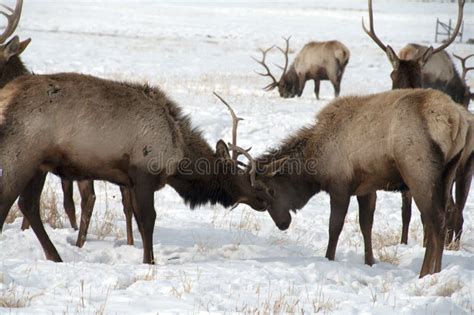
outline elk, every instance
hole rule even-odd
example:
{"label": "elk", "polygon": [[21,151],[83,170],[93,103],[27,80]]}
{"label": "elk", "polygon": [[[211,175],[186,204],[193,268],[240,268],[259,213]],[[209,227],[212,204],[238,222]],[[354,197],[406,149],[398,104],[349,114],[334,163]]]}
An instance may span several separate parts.
{"label": "elk", "polygon": [[273,46],[267,49],[261,49],[262,59],[252,58],[266,70],[266,73],[256,73],[262,76],[266,76],[271,78],[272,82],[263,89],[269,91],[277,87],[281,97],[286,98],[291,98],[297,95],[299,98],[302,94],[307,80],[314,80],[316,97],[319,101],[320,80],[328,80],[332,83],[335,93],[335,97],[339,96],[342,77],[345,69],[350,57],[350,53],[347,47],[339,41],[311,42],[307,43],[301,50],[296,57],[294,61],[288,69],[288,64],[289,42],[291,36],[284,39],[286,43],[285,49],[278,47],[276,48],[282,52],[285,58],[285,63],[283,67],[278,67],[283,70],[280,79],[277,81],[266,63],[266,54],[275,47]]}
{"label": "elk", "polygon": [[[204,139],[199,130],[192,128],[190,119],[182,114],[180,108],[158,88],[125,82],[116,82],[85,75],[70,73],[47,75],[21,76],[6,85],[0,92],[0,164],[3,171],[0,180],[0,231],[12,204],[21,193],[24,197],[25,215],[42,246],[47,259],[59,262],[61,258],[45,231],[39,216],[38,196],[41,192],[46,170],[68,180],[105,180],[130,189],[132,207],[143,242],[143,263],[153,263],[153,231],[156,215],[154,207],[154,192],[169,183],[192,208],[209,202],[227,207],[240,203],[245,203],[256,209],[266,209],[265,192],[256,190],[252,180],[255,168],[239,168],[240,162],[230,157],[228,145],[218,140],[215,152]],[[247,156],[248,151],[235,147],[230,148]]]}
{"label": "elk", "polygon": [[[20,57],[21,53],[25,50],[31,40],[30,38],[20,42],[18,36],[15,36],[5,44],[5,42],[15,31],[20,19],[22,10],[23,0],[18,0],[15,9],[2,5],[10,14],[5,12],[1,12],[7,19],[8,24],[0,38],[0,90],[8,83],[18,77],[24,75],[31,75],[31,73],[24,65]],[[93,181],[78,181],[78,185],[81,198],[81,221],[76,246],[81,247],[84,245],[95,201],[95,195]],[[65,211],[68,217],[72,228],[78,231],[75,212],[75,207],[73,199],[73,182],[68,180],[62,179],[61,184],[63,192],[63,203]],[[127,241],[128,245],[133,245],[132,221],[132,213],[129,194],[122,186],[122,201],[126,217],[127,235]],[[20,195],[18,203],[20,209],[23,213],[26,207],[24,200],[23,195]],[[27,229],[30,225],[24,217],[22,225],[23,230]]]}
{"label": "elk", "polygon": [[[450,56],[443,50],[431,56],[421,69],[422,83],[422,88],[433,88],[444,92],[450,96],[454,101],[467,107],[470,100],[470,95],[469,88],[463,77],[459,75]],[[420,58],[430,47],[411,43],[400,50],[398,55],[401,60],[412,60]]]}
{"label": "elk", "polygon": [[338,98],[322,109],[316,118],[316,123],[300,130],[285,140],[281,145],[256,159],[257,170],[256,183],[270,194],[267,211],[279,229],[284,230],[288,228],[292,219],[290,211],[296,211],[304,207],[311,197],[322,190],[330,194],[329,240],[326,255],[329,260],[334,260],[338,239],[343,226],[351,195],[356,195],[359,205],[359,221],[364,239],[365,263],[371,266],[374,262],[371,243],[371,233],[377,190],[399,191],[409,187],[425,223],[428,236],[428,242],[421,270],[420,277],[440,271],[445,233],[445,216],[455,174],[459,164],[474,153],[474,119],[468,111],[457,105],[446,95],[436,90],[410,89],[401,89],[365,96],[355,96]]}
{"label": "elk", "polygon": [[[374,29],[372,5],[372,1],[368,0],[369,20],[369,30],[362,20],[362,27],[367,34],[386,54],[393,68],[391,75],[392,83],[392,89],[415,88],[420,88],[424,87],[424,77],[422,71],[427,65],[429,61],[433,59],[433,67],[440,66],[444,66],[444,70],[450,69],[450,65],[446,64],[446,56],[443,50],[447,48],[455,39],[462,23],[464,3],[464,0],[458,0],[458,19],[454,30],[449,39],[440,46],[436,48],[430,47],[421,54],[412,59],[404,60],[398,57],[394,51],[389,45],[385,45],[377,36]],[[450,213],[453,211],[458,212],[452,217],[462,218],[462,212],[469,192],[472,172],[472,160],[467,159],[461,167],[456,182],[457,190],[463,193],[456,193],[456,204],[450,207]],[[407,244],[409,224],[411,219],[412,197],[408,189],[402,193],[402,220],[403,224],[401,242],[403,244]],[[448,220],[448,229],[457,231],[455,240],[459,240],[461,235],[462,227],[462,219],[458,219],[456,226],[452,226],[454,220]],[[458,87],[463,90],[462,94],[464,95],[465,86],[459,83]],[[460,78],[453,66],[452,73],[456,74],[454,77]],[[458,97],[451,96],[454,102],[458,102]],[[404,55],[409,56],[408,50],[404,50]],[[451,82],[459,82],[452,78]],[[431,71],[436,71],[431,68],[427,68]],[[446,92],[445,88],[440,90]],[[458,226],[461,221],[461,228]],[[451,242],[447,238],[446,242]]]}
{"label": "elk", "polygon": [[454,57],[460,60],[462,68],[462,71],[461,78],[465,85],[464,96],[464,100],[463,104],[467,107],[468,107],[470,100],[474,100],[474,94],[470,92],[470,88],[467,81],[467,73],[472,70],[474,70],[474,67],[468,67],[467,68],[466,63],[468,59],[474,56],[474,54],[469,55],[464,57],[461,57],[455,54],[453,54]]}

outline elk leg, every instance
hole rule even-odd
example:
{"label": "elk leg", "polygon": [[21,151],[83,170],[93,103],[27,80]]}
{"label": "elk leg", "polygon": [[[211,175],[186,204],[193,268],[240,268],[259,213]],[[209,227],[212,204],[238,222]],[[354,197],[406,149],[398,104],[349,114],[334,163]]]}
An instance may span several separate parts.
{"label": "elk leg", "polygon": [[335,260],[335,255],[338,239],[343,227],[345,217],[348,209],[350,198],[350,194],[341,194],[331,193],[330,196],[331,211],[330,215],[329,232],[329,240],[326,255],[325,257],[331,260]]}
{"label": "elk leg", "polygon": [[75,208],[73,197],[73,181],[61,179],[61,183],[63,194],[63,205],[66,213],[69,219],[71,226],[74,230],[78,230],[76,219]]}
{"label": "elk leg", "polygon": [[[20,209],[21,213],[24,213],[26,211],[26,207],[24,198],[23,193],[19,196],[18,203],[18,208]],[[23,215],[23,218],[21,228],[22,231],[29,229],[30,226],[28,220]]]}
{"label": "elk leg", "polygon": [[154,187],[156,187],[155,183],[150,179],[147,180],[144,175],[144,178],[139,178],[137,183],[133,187],[131,191],[132,195],[133,210],[140,230],[141,230],[143,245],[143,263],[154,264],[153,243],[153,230],[155,225],[156,213],[154,207]]}
{"label": "elk leg", "polygon": [[372,193],[364,196],[357,196],[359,207],[359,222],[363,236],[364,240],[365,264],[372,266],[374,263],[374,259],[372,249],[372,241],[371,234],[372,230],[374,213],[376,204],[376,193]]}
{"label": "elk leg", "polygon": [[461,168],[458,171],[456,179],[456,194],[455,192],[456,200],[456,211],[455,220],[452,228],[454,229],[455,237],[454,241],[457,245],[459,242],[461,237],[463,222],[463,210],[465,206],[470,189],[473,175],[474,171],[474,155],[471,155],[466,164]]}
{"label": "elk leg", "polygon": [[320,80],[318,79],[314,79],[314,85],[315,85],[314,89],[317,100],[319,100],[320,84]]}
{"label": "elk leg", "polygon": [[134,245],[133,233],[132,224],[132,217],[133,213],[131,195],[129,188],[128,188],[124,186],[120,186],[120,190],[122,195],[122,199],[123,209],[125,216],[126,220],[127,240],[127,244],[130,245]]}
{"label": "elk leg", "polygon": [[409,230],[409,226],[411,218],[412,212],[412,196],[409,190],[401,192],[402,198],[402,229],[401,244],[407,244]]}
{"label": "elk leg", "polygon": [[40,199],[46,176],[46,173],[42,172],[37,172],[27,185],[21,194],[23,195],[24,209],[23,215],[26,217],[38,239],[44,251],[46,258],[53,261],[58,262],[62,261],[56,249],[47,234],[41,221],[40,214]]}
{"label": "elk leg", "polygon": [[333,81],[331,81],[332,84],[334,88],[335,93],[335,97],[338,97],[340,93],[340,82],[337,80]]}
{"label": "elk leg", "polygon": [[303,75],[298,75],[298,94],[297,92],[298,97],[301,97],[305,86],[306,80],[305,76]]}
{"label": "elk leg", "polygon": [[88,230],[96,198],[95,194],[93,181],[86,180],[82,181],[78,181],[78,185],[81,197],[81,218],[80,227],[76,244],[77,247],[82,248],[86,240]]}

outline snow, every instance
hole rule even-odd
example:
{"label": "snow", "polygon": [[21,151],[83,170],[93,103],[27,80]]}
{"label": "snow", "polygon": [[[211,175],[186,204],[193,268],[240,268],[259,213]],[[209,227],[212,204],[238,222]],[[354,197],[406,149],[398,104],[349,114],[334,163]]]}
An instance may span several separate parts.
{"label": "snow", "polygon": [[[87,243],[81,250],[73,245],[78,234],[65,223],[63,228],[45,227],[65,263],[53,263],[46,260],[33,231],[20,231],[21,218],[5,226],[0,238],[0,313],[98,313],[243,312],[416,314],[473,313],[474,237],[473,230],[474,194],[470,193],[464,213],[464,232],[460,251],[444,251],[443,272],[418,279],[424,252],[420,219],[416,208],[412,220],[408,245],[399,245],[401,229],[401,198],[399,193],[379,193],[373,229],[376,264],[371,267],[364,265],[363,240],[359,229],[356,201],[352,201],[333,263],[324,258],[328,237],[329,200],[326,194],[318,194],[294,218],[291,227],[283,233],[277,229],[268,214],[255,212],[243,205],[231,211],[218,207],[206,206],[191,212],[172,189],[166,188],[154,194],[157,217],[154,236],[154,249],[157,265],[142,265],[142,242],[134,223],[135,246],[126,245],[125,223],[118,189],[111,184],[96,183],[97,200]],[[240,145],[253,147],[252,154],[258,155],[301,126],[313,122],[315,114],[334,97],[332,87],[325,80],[321,85],[322,101],[315,101],[311,82],[307,84],[304,95],[298,99],[280,99],[275,91],[268,93],[260,89],[269,82],[253,73],[259,67],[250,57],[260,58],[258,48],[283,44],[282,36],[292,35],[291,46],[296,52],[306,41],[337,39],[346,44],[352,53],[342,84],[342,94],[365,94],[390,89],[390,66],[385,56],[361,29],[361,18],[366,15],[366,0],[283,1],[205,1],[79,0],[57,1],[37,0],[25,2],[18,32],[21,39],[32,37],[32,42],[23,54],[24,63],[36,73],[80,72],[113,79],[146,82],[159,85],[191,115],[193,124],[201,129],[209,143],[230,138],[231,122],[227,110],[211,93],[217,90],[244,119],[239,130]],[[409,41],[433,45],[435,19],[455,19],[457,8],[453,3],[393,1],[373,1],[378,36],[398,50]],[[465,8],[465,39],[474,37],[474,5],[471,1]],[[57,195],[57,207],[62,210],[59,180],[49,176],[50,195]],[[455,43],[447,51],[465,55],[474,51],[473,46]],[[283,60],[276,52],[269,57],[277,64]],[[474,72],[467,79],[474,85]]]}

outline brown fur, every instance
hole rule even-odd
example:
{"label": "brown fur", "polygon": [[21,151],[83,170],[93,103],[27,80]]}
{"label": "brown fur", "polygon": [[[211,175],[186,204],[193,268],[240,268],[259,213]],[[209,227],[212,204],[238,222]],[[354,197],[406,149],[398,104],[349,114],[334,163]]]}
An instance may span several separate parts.
{"label": "brown fur", "polygon": [[[455,172],[461,160],[474,150],[472,139],[472,115],[455,104],[445,94],[432,90],[397,90],[361,97],[344,97],[331,102],[318,115],[316,124],[301,130],[289,138],[276,150],[258,159],[260,174],[257,178],[273,197],[269,199],[269,213],[280,229],[287,229],[291,221],[290,211],[302,208],[313,195],[321,190],[328,192],[331,199],[331,212],[329,228],[329,242],[326,257],[333,261],[338,238],[341,231],[351,195],[358,195],[361,229],[364,235],[365,251],[365,262],[370,265],[374,262],[371,243],[371,231],[377,190],[399,190],[409,187],[429,232],[428,245],[420,276],[440,271],[445,229],[445,217]],[[295,165],[300,166],[301,172],[295,172]],[[275,171],[275,163],[282,166]],[[271,168],[274,172],[263,171]]]}
{"label": "brown fur", "polygon": [[[178,106],[159,89],[136,84],[116,82],[78,74],[57,74],[21,77],[7,85],[7,89],[15,89],[17,92],[8,105],[5,122],[0,127],[0,163],[3,169],[3,175],[0,179],[0,228],[12,203],[25,188],[31,193],[27,201],[32,205],[25,214],[42,245],[48,258],[60,262],[60,257],[47,235],[39,219],[39,209],[33,201],[38,191],[37,184],[43,180],[36,175],[40,167],[46,167],[54,173],[71,180],[104,180],[130,188],[133,209],[143,241],[144,262],[153,264],[152,236],[156,214],[154,209],[153,194],[167,183],[175,188],[187,202],[194,206],[210,202],[229,206],[239,202],[244,202],[257,209],[266,209],[266,203],[250,186],[250,179],[246,172],[237,168],[237,162],[230,159],[227,147],[222,141],[218,142],[215,154],[199,132],[191,127],[190,119],[183,115]],[[200,173],[196,163],[203,160],[217,166],[208,172]],[[198,194],[189,190],[198,190]]]}
{"label": "brown fur", "polygon": [[303,92],[306,80],[314,80],[315,84],[315,93],[318,100],[319,98],[319,88],[321,80],[330,80],[334,88],[336,98],[340,92],[340,86],[343,74],[350,57],[350,53],[348,49],[345,45],[338,41],[333,40],[325,42],[310,42],[305,45],[298,54],[287,72],[282,78],[279,85],[280,95],[284,97],[293,97],[296,95],[301,96]]}

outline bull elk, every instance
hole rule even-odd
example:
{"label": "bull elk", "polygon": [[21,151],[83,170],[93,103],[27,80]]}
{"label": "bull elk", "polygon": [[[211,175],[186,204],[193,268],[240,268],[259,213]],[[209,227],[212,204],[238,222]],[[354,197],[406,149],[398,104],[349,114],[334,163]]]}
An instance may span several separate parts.
{"label": "bull elk", "polygon": [[462,71],[461,78],[465,85],[464,96],[464,103],[467,107],[470,101],[474,99],[474,94],[472,93],[471,93],[469,85],[467,81],[467,73],[472,70],[474,70],[474,67],[468,67],[467,68],[466,63],[468,59],[474,56],[474,54],[471,54],[467,56],[463,57],[453,54],[453,56],[459,60],[460,60],[462,68]]}
{"label": "bull elk", "polygon": [[266,76],[271,78],[272,82],[263,89],[269,91],[277,87],[281,97],[285,98],[289,98],[302,95],[307,80],[314,80],[316,97],[319,101],[320,80],[329,80],[333,85],[336,97],[339,95],[342,78],[346,66],[349,61],[350,53],[347,47],[339,41],[314,42],[310,42],[305,45],[298,54],[288,70],[288,65],[289,41],[291,37],[284,38],[286,43],[285,49],[278,47],[276,48],[282,52],[285,58],[285,63],[283,67],[278,67],[282,70],[282,74],[278,82],[266,63],[266,55],[274,46],[261,50],[262,56],[262,60],[252,58],[266,70],[266,73],[257,73],[262,76]]}
{"label": "bull elk", "polygon": [[[24,41],[20,41],[16,35],[4,45],[5,42],[15,31],[20,19],[22,10],[23,0],[18,0],[14,9],[4,5],[2,5],[8,12],[1,12],[7,19],[8,24],[3,32],[0,36],[0,71],[0,88],[2,88],[8,83],[18,77],[24,75],[32,75],[24,65],[20,57],[21,53],[25,50],[31,40],[29,38]],[[81,221],[76,246],[81,247],[84,245],[95,201],[95,195],[93,181],[78,181],[78,185],[81,198]],[[68,180],[62,179],[61,184],[63,192],[63,203],[65,211],[68,217],[72,228],[78,230],[76,219],[75,208],[73,197],[73,182]],[[133,246],[132,219],[132,212],[129,194],[122,186],[122,201],[126,217],[127,235],[127,243]],[[18,203],[20,209],[24,214],[26,205],[24,195],[21,193]],[[28,222],[24,217],[22,225],[23,230],[29,227]],[[35,201],[39,203],[39,200]]]}
{"label": "bull elk", "polygon": [[316,123],[300,130],[288,138],[276,149],[256,159],[257,170],[256,183],[268,191],[268,211],[277,226],[282,230],[288,229],[292,219],[290,211],[296,211],[303,208],[311,197],[322,190],[330,194],[329,240],[326,256],[329,260],[334,260],[338,239],[343,226],[351,195],[356,195],[359,205],[359,221],[364,239],[365,263],[370,265],[374,263],[371,241],[371,233],[377,190],[397,191],[409,187],[425,223],[428,236],[428,243],[419,277],[440,271],[445,235],[445,218],[452,185],[458,165],[474,153],[474,119],[468,111],[457,105],[446,95],[436,90],[410,89],[401,89],[367,96],[339,97],[321,110],[316,119]]}
{"label": "bull elk", "polygon": [[[454,101],[467,107],[471,97],[469,88],[464,78],[465,74],[460,76],[452,60],[446,51],[443,50],[431,56],[421,69],[421,87],[426,88],[432,88],[442,91],[450,96]],[[407,45],[400,50],[398,55],[401,60],[415,60],[422,57],[422,56],[430,47],[412,43]]]}
{"label": "bull elk", "polygon": [[[407,60],[399,58],[392,48],[381,41],[376,34],[374,28],[372,5],[372,1],[368,0],[369,20],[369,30],[362,20],[362,26],[364,30],[369,36],[386,54],[393,67],[391,75],[392,83],[392,89],[413,88],[418,88],[427,87],[426,84],[430,84],[429,77],[423,75],[423,71],[430,73],[435,73],[440,70],[448,71],[450,68],[453,76],[447,85],[450,89],[442,88],[439,84],[432,86],[448,94],[454,92],[450,95],[453,101],[458,102],[460,98],[464,97],[466,87],[460,78],[451,62],[449,57],[443,50],[449,46],[455,39],[462,23],[464,0],[458,0],[458,16],[455,28],[449,39],[440,46],[436,48],[430,47],[421,53],[414,54],[409,49],[402,50],[403,56],[408,57],[413,54],[412,58]],[[466,202],[470,187],[471,182],[474,158],[465,160],[463,165],[459,169],[456,181],[456,203],[450,201],[450,207],[448,225],[448,229],[456,233],[455,243],[459,242],[462,230],[462,212]],[[401,243],[407,244],[409,224],[411,219],[412,205],[412,197],[409,190],[407,190],[402,193],[402,220],[403,224],[402,231]],[[452,232],[450,232],[446,241],[448,245],[452,240]],[[469,101],[467,99],[466,108]],[[442,67],[437,70],[436,67]]]}
{"label": "bull elk", "polygon": [[[263,199],[265,192],[257,190],[252,180],[255,168],[241,168],[237,160],[231,158],[226,144],[222,141],[217,142],[215,152],[204,139],[200,131],[192,127],[190,119],[182,114],[180,108],[158,88],[136,84],[112,81],[81,74],[64,74],[22,76],[7,84],[0,92],[0,164],[4,174],[0,178],[0,230],[12,204],[20,193],[24,195],[25,215],[43,247],[47,259],[61,261],[60,256],[45,231],[39,215],[38,199],[47,170],[67,180],[105,180],[130,189],[133,210],[143,242],[143,263],[153,263],[153,231],[155,223],[154,192],[168,184],[176,190],[191,207],[209,203],[227,207],[240,203],[245,203],[257,209],[265,209],[267,205]],[[248,155],[247,151],[232,146],[232,150]]]}

